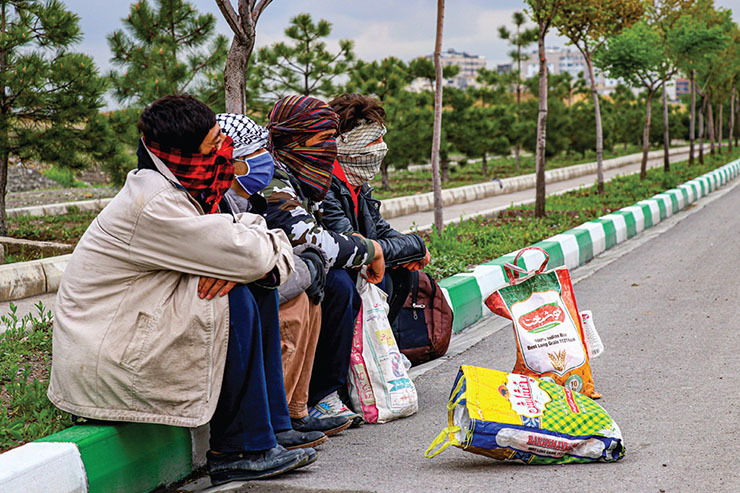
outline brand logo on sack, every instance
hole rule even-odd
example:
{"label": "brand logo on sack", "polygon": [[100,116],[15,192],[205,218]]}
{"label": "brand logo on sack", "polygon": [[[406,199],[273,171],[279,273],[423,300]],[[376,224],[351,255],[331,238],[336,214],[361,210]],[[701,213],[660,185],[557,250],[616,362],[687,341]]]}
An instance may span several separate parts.
{"label": "brand logo on sack", "polygon": [[544,391],[540,389],[536,381],[528,376],[516,374],[508,374],[506,388],[508,392],[506,397],[508,398],[514,411],[521,416],[533,417],[540,416],[544,413],[546,404],[551,401],[550,396]]}
{"label": "brand logo on sack", "polygon": [[539,333],[550,329],[564,322],[565,320],[565,314],[563,310],[556,301],[541,306],[519,317],[518,322],[520,326],[529,332],[534,333]]}

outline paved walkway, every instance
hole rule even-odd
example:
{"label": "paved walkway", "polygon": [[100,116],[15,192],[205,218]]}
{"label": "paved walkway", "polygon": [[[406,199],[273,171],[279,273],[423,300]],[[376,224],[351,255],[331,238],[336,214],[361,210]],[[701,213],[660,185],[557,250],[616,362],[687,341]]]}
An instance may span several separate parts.
{"label": "paved walkway", "polygon": [[[482,200],[445,207],[443,212],[445,224],[462,218],[466,219],[480,215],[492,215],[495,211],[506,208],[513,204],[533,203],[535,198],[535,188],[512,193],[493,196]],[[404,231],[415,228],[424,229],[430,228],[434,221],[434,211],[425,211],[390,219],[389,223],[397,230]],[[594,184],[596,179],[596,173],[554,183],[548,183],[546,187],[547,196]],[[633,174],[640,171],[640,163],[636,163],[605,171],[605,180],[609,180],[616,176]],[[688,160],[688,153],[678,153],[670,156],[671,163]],[[648,168],[663,167],[663,157],[648,160]]]}

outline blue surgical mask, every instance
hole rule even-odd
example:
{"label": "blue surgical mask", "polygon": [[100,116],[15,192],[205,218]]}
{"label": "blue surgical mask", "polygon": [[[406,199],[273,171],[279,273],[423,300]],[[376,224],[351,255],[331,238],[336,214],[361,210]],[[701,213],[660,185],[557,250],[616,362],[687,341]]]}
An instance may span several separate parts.
{"label": "blue surgical mask", "polygon": [[247,158],[243,161],[247,164],[247,172],[243,175],[237,175],[235,178],[240,185],[249,195],[253,195],[261,191],[269,184],[273,177],[275,164],[269,152],[266,152]]}

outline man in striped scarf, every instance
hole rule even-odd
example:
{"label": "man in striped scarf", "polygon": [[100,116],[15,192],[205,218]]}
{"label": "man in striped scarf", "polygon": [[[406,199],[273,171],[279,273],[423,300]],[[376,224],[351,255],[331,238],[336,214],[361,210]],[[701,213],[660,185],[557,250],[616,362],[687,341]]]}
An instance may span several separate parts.
{"label": "man in striped scarf", "polygon": [[[312,370],[308,403],[314,407],[329,407],[334,411],[330,414],[309,412],[311,418],[323,419],[344,416],[360,423],[362,419],[343,405],[337,394],[338,389],[345,388],[355,319],[360,308],[358,299],[355,306],[340,306],[332,301],[336,292],[342,292],[353,284],[348,274],[367,264],[370,282],[379,282],[383,278],[385,263],[382,249],[377,241],[364,238],[360,235],[335,233],[321,226],[321,204],[331,183],[336,151],[337,114],[324,102],[312,97],[291,96],[280,99],[271,112],[266,126],[270,133],[270,150],[277,164],[273,180],[261,193],[267,201],[265,216],[269,228],[284,230],[293,246],[310,243],[322,249],[329,268],[326,277],[324,300],[321,304],[321,328]],[[300,431],[307,430],[303,423],[293,420],[293,428]]]}

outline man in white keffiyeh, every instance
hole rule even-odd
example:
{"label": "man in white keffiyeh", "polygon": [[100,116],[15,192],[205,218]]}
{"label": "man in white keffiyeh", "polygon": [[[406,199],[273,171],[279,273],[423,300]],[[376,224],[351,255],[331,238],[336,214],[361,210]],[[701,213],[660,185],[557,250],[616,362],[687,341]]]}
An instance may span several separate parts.
{"label": "man in white keffiyeh", "polygon": [[386,128],[382,123],[363,120],[360,124],[351,130],[340,135],[337,139],[337,158],[350,184],[355,187],[359,187],[373,179],[379,171],[382,162],[388,150],[387,144],[381,140],[386,133]]}

